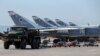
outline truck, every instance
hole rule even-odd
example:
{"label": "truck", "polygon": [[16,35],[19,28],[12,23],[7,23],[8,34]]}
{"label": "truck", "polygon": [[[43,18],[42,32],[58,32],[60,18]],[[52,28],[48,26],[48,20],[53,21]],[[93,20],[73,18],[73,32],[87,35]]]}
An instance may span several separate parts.
{"label": "truck", "polygon": [[16,49],[25,49],[26,47],[26,45],[30,45],[32,49],[39,49],[41,41],[40,35],[39,32],[40,34],[39,29],[30,29],[24,26],[12,26],[11,28],[10,26],[10,31],[8,33],[4,34],[2,39],[4,42],[4,49],[9,49],[10,45],[14,45]]}

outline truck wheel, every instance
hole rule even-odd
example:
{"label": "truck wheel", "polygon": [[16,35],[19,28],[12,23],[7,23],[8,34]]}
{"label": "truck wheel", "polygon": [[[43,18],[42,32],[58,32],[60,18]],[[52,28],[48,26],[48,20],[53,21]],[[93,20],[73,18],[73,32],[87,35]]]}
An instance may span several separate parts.
{"label": "truck wheel", "polygon": [[32,40],[31,45],[31,49],[35,49],[36,43],[35,45],[36,41],[34,40]]}
{"label": "truck wheel", "polygon": [[4,49],[9,49],[9,43],[8,42],[4,42]]}
{"label": "truck wheel", "polygon": [[36,49],[39,49],[39,45],[40,46],[38,42],[36,45]]}
{"label": "truck wheel", "polygon": [[33,49],[39,49],[40,43],[38,40],[32,40],[31,47]]}
{"label": "truck wheel", "polygon": [[96,46],[99,47],[99,45]]}
{"label": "truck wheel", "polygon": [[20,48],[23,49],[27,48],[26,47],[26,40],[24,38],[21,42]]}
{"label": "truck wheel", "polygon": [[41,40],[37,39],[36,44],[36,49],[39,49],[40,45],[40,41]]}

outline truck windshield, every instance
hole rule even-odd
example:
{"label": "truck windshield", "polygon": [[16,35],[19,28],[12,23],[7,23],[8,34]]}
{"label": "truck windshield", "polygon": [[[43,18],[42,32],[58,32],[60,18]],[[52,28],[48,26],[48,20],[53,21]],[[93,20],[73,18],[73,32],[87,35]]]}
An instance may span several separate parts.
{"label": "truck windshield", "polygon": [[23,27],[11,27],[11,31],[22,31],[27,30]]}

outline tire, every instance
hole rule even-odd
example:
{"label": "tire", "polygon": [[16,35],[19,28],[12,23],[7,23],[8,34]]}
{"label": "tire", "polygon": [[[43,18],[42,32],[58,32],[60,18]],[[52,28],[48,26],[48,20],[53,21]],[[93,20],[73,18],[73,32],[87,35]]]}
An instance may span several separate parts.
{"label": "tire", "polygon": [[40,45],[40,41],[37,39],[33,39],[31,44],[31,48],[34,49],[39,49]]}
{"label": "tire", "polygon": [[39,49],[39,45],[40,46],[38,42],[36,45],[36,48],[34,49]]}
{"label": "tire", "polygon": [[87,46],[88,48],[88,45]]}
{"label": "tire", "polygon": [[9,49],[10,44],[8,42],[4,42],[4,49]]}
{"label": "tire", "polygon": [[67,47],[72,47],[70,45]]}
{"label": "tire", "polygon": [[35,49],[35,42],[36,41],[32,40],[31,45],[31,49]]}
{"label": "tire", "polygon": [[99,47],[99,45],[96,46]]}
{"label": "tire", "polygon": [[79,47],[81,47],[80,44]]}
{"label": "tire", "polygon": [[26,39],[22,39],[20,46],[21,49],[26,49]]}

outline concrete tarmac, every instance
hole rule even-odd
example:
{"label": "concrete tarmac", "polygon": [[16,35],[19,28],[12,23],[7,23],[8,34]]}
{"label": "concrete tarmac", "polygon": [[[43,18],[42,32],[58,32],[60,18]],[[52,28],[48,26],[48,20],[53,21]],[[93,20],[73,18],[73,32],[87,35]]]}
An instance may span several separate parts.
{"label": "concrete tarmac", "polygon": [[61,47],[51,48],[46,48],[34,49],[30,49],[30,46],[27,46],[27,49],[24,50],[20,49],[15,49],[14,46],[10,46],[10,49],[6,50],[3,48],[3,43],[0,43],[0,56],[100,56],[100,47],[68,47],[64,48],[66,47],[63,47],[59,48]]}

